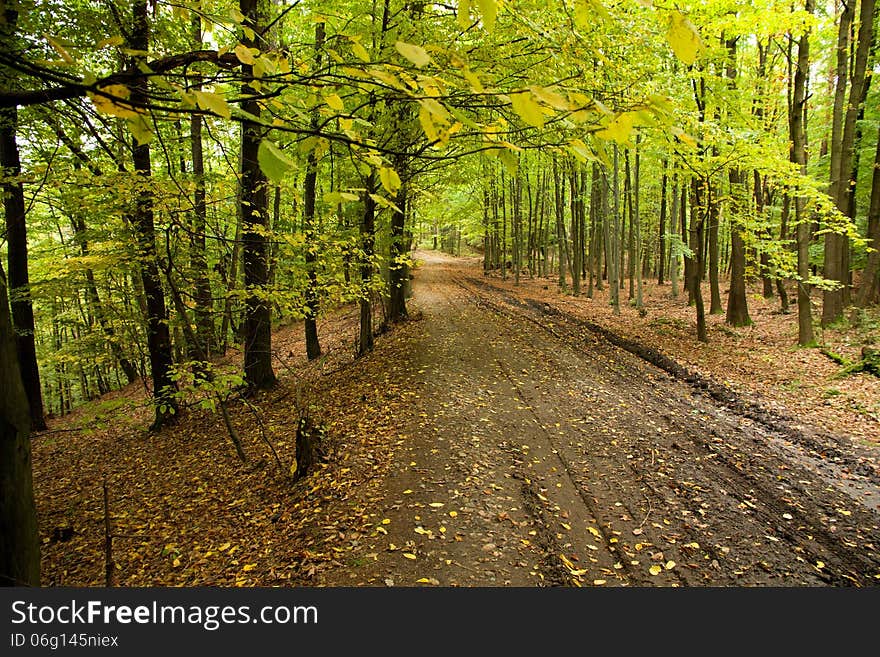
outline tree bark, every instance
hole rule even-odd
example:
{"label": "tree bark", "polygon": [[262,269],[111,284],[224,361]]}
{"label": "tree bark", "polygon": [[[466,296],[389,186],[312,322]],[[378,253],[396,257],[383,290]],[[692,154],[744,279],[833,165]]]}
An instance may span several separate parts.
{"label": "tree bark", "polygon": [[866,265],[862,273],[861,280],[856,302],[858,306],[863,307],[880,302],[880,133],[878,137],[873,170],[871,193],[867,224],[867,235],[868,245],[872,250],[868,252]]}
{"label": "tree bark", "polygon": [[[190,235],[190,259],[194,280],[194,312],[196,328],[196,337],[205,357],[209,358],[216,350],[216,342],[213,309],[213,300],[209,277],[206,244],[206,227],[207,213],[204,159],[202,139],[203,121],[201,115],[194,113],[190,119],[190,135],[194,188],[194,197],[193,218]],[[193,12],[192,29],[197,48],[201,48],[201,32],[200,19],[197,13]],[[196,75],[193,89],[201,89],[200,79]]]}
{"label": "tree bark", "polygon": [[5,273],[0,265],[0,586],[40,586],[40,550],[37,519],[33,493],[30,434],[30,418],[27,398],[20,371],[7,297],[7,286]]}
{"label": "tree bark", "polygon": [[[141,281],[145,297],[147,314],[147,339],[153,385],[155,416],[152,428],[157,431],[177,412],[177,403],[174,397],[176,386],[170,375],[173,364],[172,349],[165,298],[157,263],[153,202],[153,193],[151,187],[151,158],[149,145],[135,142],[132,151],[133,166],[138,182],[135,205],[131,222],[136,234],[142,263],[140,269]],[[147,52],[149,42],[149,20],[146,0],[138,0],[134,5],[132,30],[130,42],[133,50]],[[146,79],[131,88],[130,100],[136,104],[147,102]]]}
{"label": "tree bark", "polygon": [[[809,248],[812,230],[812,220],[806,215],[805,200],[798,196],[795,200],[795,213],[798,283],[797,303],[798,307],[798,343],[802,346],[807,346],[815,343],[812,321],[812,314],[808,279],[810,275]],[[808,33],[804,33],[799,40],[797,61],[792,96],[792,105],[789,122],[790,138],[792,143],[791,160],[798,165],[802,175],[806,175],[806,136],[804,122],[806,99],[806,86],[809,75],[809,42]],[[814,0],[805,0],[805,9],[810,15],[814,12]]]}
{"label": "tree bark", "polygon": [[34,315],[29,281],[26,209],[22,184],[18,178],[21,173],[18,147],[16,139],[17,123],[17,108],[0,109],[0,164],[4,178],[3,186],[9,280],[12,318],[21,376],[24,385],[30,411],[32,428],[39,431],[46,428],[39,371],[36,354]]}
{"label": "tree bark", "polygon": [[[316,268],[317,254],[315,215],[318,160],[315,151],[308,153],[306,173],[304,178],[303,213],[303,230],[305,238],[305,260],[308,280],[306,288],[304,329],[305,335],[307,358],[312,361],[322,355],[317,328],[317,314],[319,309],[317,272]],[[315,70],[320,70],[325,34],[325,24],[320,21],[315,23]],[[310,118],[310,126],[313,131],[318,131],[319,119],[316,109]]]}
{"label": "tree bark", "polygon": [[[267,180],[258,163],[258,148],[263,135],[263,127],[251,121],[242,121],[240,196],[242,223],[244,281],[246,289],[244,328],[244,372],[248,388],[263,389],[273,387],[277,380],[272,365],[271,330],[271,305],[268,299],[268,246],[267,233],[269,226]],[[261,21],[260,0],[240,0],[239,9],[244,18],[243,26],[250,28],[242,35],[241,43],[247,47],[257,47],[256,35],[261,33]],[[253,78],[252,66],[242,63],[243,84],[241,109],[259,119],[261,111],[258,101],[252,98],[257,93],[251,85]]]}

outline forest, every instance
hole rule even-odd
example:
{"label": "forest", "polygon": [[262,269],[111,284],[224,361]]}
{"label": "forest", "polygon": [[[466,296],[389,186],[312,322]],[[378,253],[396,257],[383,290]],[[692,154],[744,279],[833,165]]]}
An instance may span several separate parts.
{"label": "forest", "polygon": [[[880,117],[875,0],[674,2],[665,0],[324,0],[2,0],[0,27],[0,159],[5,219],[0,270],[0,580],[11,585],[805,585],[880,584],[880,404]],[[762,354],[761,370],[745,370],[749,353]],[[780,408],[767,382],[782,376]]]}

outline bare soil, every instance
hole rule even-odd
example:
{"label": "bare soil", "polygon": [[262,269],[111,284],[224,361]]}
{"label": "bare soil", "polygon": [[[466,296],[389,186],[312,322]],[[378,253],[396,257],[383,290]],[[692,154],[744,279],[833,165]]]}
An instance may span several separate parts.
{"label": "bare soil", "polygon": [[668,358],[658,367],[645,360],[660,354],[573,315],[546,299],[515,295],[486,278],[470,263],[424,253],[425,266],[418,273],[415,306],[423,315],[421,332],[411,340],[409,358],[392,366],[411,392],[399,418],[401,437],[378,504],[382,520],[345,567],[324,572],[322,585],[411,585],[422,583],[457,586],[624,585],[649,586],[863,586],[880,584],[880,487],[875,450],[772,411],[708,378],[694,378]]}
{"label": "bare soil", "polygon": [[[42,535],[44,585],[91,585],[104,583],[102,482],[109,484],[115,585],[340,586],[875,586],[880,584],[880,480],[877,442],[860,431],[854,436],[751,390],[684,363],[649,339],[642,340],[583,308],[595,302],[554,294],[545,280],[513,283],[483,276],[476,261],[420,252],[409,321],[380,336],[372,353],[354,361],[355,312],[345,309],[322,323],[326,357],[311,364],[304,362],[300,327],[278,333],[275,344],[281,381],[277,389],[230,410],[250,458],[247,464],[237,463],[216,414],[193,411],[159,435],[146,435],[137,412],[103,412],[105,427],[95,423],[96,406],[53,424],[53,431],[34,438],[35,487]],[[306,479],[290,481],[296,419],[305,409],[325,426],[321,465]]]}

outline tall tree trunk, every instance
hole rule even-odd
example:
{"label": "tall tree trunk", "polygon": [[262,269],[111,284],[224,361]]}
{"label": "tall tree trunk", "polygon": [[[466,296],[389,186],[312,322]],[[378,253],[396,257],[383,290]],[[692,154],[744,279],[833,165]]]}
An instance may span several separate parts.
{"label": "tall tree trunk", "polygon": [[360,267],[361,281],[362,286],[360,302],[360,332],[358,344],[358,355],[362,356],[373,348],[373,342],[371,288],[373,269],[372,259],[374,250],[375,232],[375,214],[376,204],[372,197],[376,187],[376,175],[372,170],[367,179],[362,219],[360,228],[361,236],[362,259]]}
{"label": "tall tree trunk", "polygon": [[34,316],[29,282],[26,210],[22,184],[19,179],[21,171],[16,135],[17,127],[17,109],[13,107],[0,110],[0,163],[2,167],[7,249],[12,318],[21,376],[24,386],[30,410],[32,429],[41,430],[46,428],[39,371],[36,356]]}
{"label": "tall tree trunk", "polygon": [[640,190],[641,156],[639,146],[641,136],[637,134],[634,161],[633,198],[633,207],[632,222],[635,228],[635,250],[637,271],[636,272],[636,306],[639,310],[643,308],[643,277],[645,269],[642,262],[642,242],[640,208]]}
{"label": "tall tree trunk", "polygon": [[663,159],[661,166],[662,170],[661,183],[660,215],[659,220],[659,250],[658,273],[658,285],[664,285],[665,268],[667,253],[666,223],[667,219],[667,197],[668,175],[668,159]]}
{"label": "tall tree trunk", "polygon": [[[797,303],[798,307],[798,343],[804,347],[815,343],[812,320],[809,279],[810,273],[809,250],[812,231],[812,221],[806,214],[805,200],[799,196],[795,200],[795,213],[798,283]],[[789,120],[790,139],[792,144],[791,153],[791,160],[798,165],[802,175],[806,175],[806,137],[804,119],[806,108],[806,86],[809,75],[809,34],[805,32],[799,39],[797,65],[795,70],[791,110]],[[812,14],[814,9],[814,0],[805,0],[805,9],[808,14]]]}
{"label": "tall tree trunk", "polygon": [[554,195],[554,201],[556,224],[556,232],[559,274],[558,284],[560,289],[564,290],[566,286],[566,255],[564,221],[564,186],[560,178],[556,156],[553,161]]}
{"label": "tall tree trunk", "polygon": [[[7,251],[12,320],[14,328],[20,375],[25,391],[30,411],[31,429],[42,430],[46,428],[39,371],[36,355],[34,317],[29,279],[26,210],[22,183],[19,179],[21,168],[17,137],[18,114],[15,106],[0,109],[0,174],[3,178],[2,188],[5,217]],[[16,33],[19,14],[18,3],[4,3],[2,21],[0,25],[0,49],[7,54],[17,58],[18,42]],[[3,72],[2,87],[9,88],[16,84],[10,72]]]}
{"label": "tall tree trunk", "polygon": [[[207,212],[204,161],[202,138],[203,118],[195,112],[190,119],[190,135],[194,188],[194,196],[193,219],[190,237],[190,261],[193,272],[196,337],[205,357],[209,357],[216,351],[212,293],[210,284],[206,246],[206,226]],[[202,44],[200,18],[198,14],[193,11],[192,22],[193,38],[196,48],[200,48]],[[193,85],[194,89],[201,89],[200,79],[196,75]]]}
{"label": "tall tree trunk", "polygon": [[6,274],[0,265],[0,585],[39,587],[40,583],[40,548],[37,519],[33,493],[30,430],[30,415],[28,411],[28,401],[21,376],[7,296]]}
{"label": "tall tree trunk", "polygon": [[[244,365],[245,379],[250,389],[262,389],[271,387],[277,382],[272,365],[271,330],[271,305],[266,297],[268,282],[268,248],[267,231],[269,227],[267,180],[258,163],[258,148],[263,135],[263,127],[251,121],[242,121],[240,196],[243,236],[243,261],[244,279],[247,295],[245,302],[244,333]],[[240,0],[239,9],[244,18],[243,27],[247,27],[240,42],[247,47],[258,47],[256,36],[261,34],[262,13],[259,0]],[[251,84],[253,77],[252,65],[242,64],[243,85],[241,109],[259,119],[261,111],[260,103],[252,97],[257,93]]]}
{"label": "tall tree trunk", "polygon": [[867,235],[868,245],[872,250],[868,252],[866,265],[862,273],[857,300],[857,305],[863,307],[880,302],[880,133],[878,136],[872,179],[871,195],[867,223]]}
{"label": "tall tree trunk", "polygon": [[[147,339],[153,385],[154,401],[156,408],[152,429],[157,430],[177,412],[177,403],[174,396],[176,385],[170,374],[173,364],[172,349],[164,291],[158,270],[153,207],[153,193],[151,187],[151,165],[150,146],[135,141],[132,151],[133,166],[138,182],[134,211],[131,222],[136,234],[141,258],[141,281],[145,297],[147,314]],[[137,0],[134,4],[131,46],[134,51],[147,52],[149,43],[149,24],[147,0]],[[141,79],[131,88],[130,99],[135,106],[148,103],[146,79]]]}
{"label": "tall tree trunk", "polygon": [[701,282],[704,258],[705,229],[706,219],[711,201],[708,197],[711,192],[707,181],[692,178],[692,214],[690,230],[690,247],[694,254],[689,271],[689,288],[693,298],[696,311],[697,323],[697,337],[700,342],[708,342]]}
{"label": "tall tree trunk", "polygon": [[398,166],[398,172],[403,174],[401,186],[396,196],[395,204],[400,211],[393,210],[390,223],[390,249],[391,261],[389,267],[389,319],[393,322],[398,322],[404,320],[408,317],[406,302],[407,281],[409,277],[409,269],[407,262],[408,243],[406,237],[405,225],[408,208],[408,183],[404,181],[406,177],[402,161]]}
{"label": "tall tree trunk", "polygon": [[[849,211],[849,193],[857,118],[865,99],[867,66],[873,39],[873,27],[875,8],[875,0],[862,0],[859,4],[859,21],[854,61],[848,76],[851,26],[855,18],[855,2],[845,3],[841,17],[837,48],[837,82],[834,101],[830,194],[839,210],[845,214]],[[826,233],[824,261],[825,277],[841,284],[837,289],[823,291],[822,324],[827,325],[837,320],[841,316],[848,297],[849,272],[848,261],[849,242],[845,235],[837,232]],[[847,98],[846,87],[849,81],[849,93]]]}
{"label": "tall tree trunk", "polygon": [[612,224],[608,233],[610,237],[608,241],[609,275],[609,282],[613,314],[620,314],[619,292],[620,288],[620,252],[618,246],[620,239],[619,179],[619,150],[616,142],[613,147],[612,198],[613,196]]}
{"label": "tall tree trunk", "polygon": [[[305,238],[305,259],[308,281],[306,288],[304,329],[305,335],[307,358],[312,361],[322,354],[317,329],[317,314],[319,309],[317,272],[316,268],[317,254],[315,215],[318,160],[313,149],[308,155],[304,184],[303,207],[303,230]],[[315,70],[320,70],[325,34],[325,23],[320,21],[315,23]],[[309,120],[312,131],[317,132],[319,125],[319,117],[316,109]]]}

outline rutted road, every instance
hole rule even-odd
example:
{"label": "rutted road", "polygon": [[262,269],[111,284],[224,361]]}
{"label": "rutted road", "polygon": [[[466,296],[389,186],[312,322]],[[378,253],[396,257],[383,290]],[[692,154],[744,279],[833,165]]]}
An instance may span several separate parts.
{"label": "rutted road", "polygon": [[[423,314],[408,362],[393,365],[411,393],[399,402],[400,440],[377,514],[385,521],[358,549],[358,558],[325,574],[325,585],[417,585],[421,583],[468,586],[617,585],[644,586],[880,586],[880,483],[874,473],[847,469],[847,459],[835,465],[822,456],[821,437],[800,445],[777,424],[758,421],[612,344],[577,321],[539,303],[524,303],[485,283],[478,271],[441,256],[422,254],[427,261],[417,274],[413,307]],[[839,454],[845,446],[828,443],[828,450]]]}

